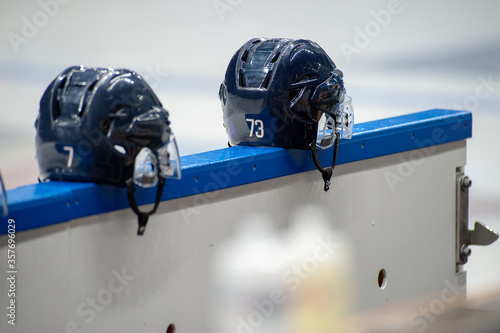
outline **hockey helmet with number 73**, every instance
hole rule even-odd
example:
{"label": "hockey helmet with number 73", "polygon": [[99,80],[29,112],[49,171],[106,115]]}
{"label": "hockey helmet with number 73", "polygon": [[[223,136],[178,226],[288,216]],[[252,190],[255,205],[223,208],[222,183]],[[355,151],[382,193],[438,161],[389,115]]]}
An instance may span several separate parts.
{"label": "hockey helmet with number 73", "polygon": [[[312,150],[315,164],[325,178],[325,190],[328,189],[331,175],[335,162],[339,138],[351,138],[353,126],[353,110],[350,99],[346,94],[342,73],[323,49],[311,40],[273,39],[254,38],[248,41],[234,54],[228,66],[224,80],[220,87],[219,96],[222,105],[224,125],[229,139],[229,146],[239,145],[264,146]],[[330,147],[335,143],[334,160],[330,168],[323,169],[317,157],[317,148],[325,149]]]}

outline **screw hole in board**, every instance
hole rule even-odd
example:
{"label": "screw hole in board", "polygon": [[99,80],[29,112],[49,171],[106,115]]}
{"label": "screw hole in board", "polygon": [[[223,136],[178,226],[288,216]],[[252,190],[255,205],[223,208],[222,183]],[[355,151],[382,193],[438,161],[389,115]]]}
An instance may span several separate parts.
{"label": "screw hole in board", "polygon": [[385,288],[387,284],[387,273],[385,269],[383,268],[379,271],[378,278],[378,285],[381,290],[385,289]]}
{"label": "screw hole in board", "polygon": [[175,326],[172,322],[167,328],[166,333],[175,333]]}

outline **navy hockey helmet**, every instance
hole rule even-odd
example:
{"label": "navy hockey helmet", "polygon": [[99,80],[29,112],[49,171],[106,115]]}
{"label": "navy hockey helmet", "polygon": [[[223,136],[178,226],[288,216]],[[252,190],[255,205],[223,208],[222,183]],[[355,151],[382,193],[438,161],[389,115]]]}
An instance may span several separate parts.
{"label": "navy hockey helmet", "polygon": [[[156,211],[163,188],[165,178],[180,178],[179,158],[175,139],[170,127],[169,115],[149,85],[135,72],[125,69],[70,67],[60,74],[47,88],[41,99],[39,112],[35,125],[37,131],[36,140],[36,151],[41,181],[52,180],[87,181],[112,184],[117,186],[128,187],[131,207],[139,215],[146,215],[143,222],[144,227],[148,216]],[[135,184],[142,187],[152,187],[158,184],[157,201],[153,212],[147,213],[139,212],[134,197]]]}
{"label": "navy hockey helmet", "polygon": [[[325,190],[327,190],[335,161],[339,138],[351,138],[353,122],[353,111],[350,98],[346,94],[342,73],[323,49],[311,40],[273,39],[254,38],[244,44],[233,56],[228,66],[224,80],[220,87],[219,96],[222,105],[224,125],[229,139],[229,145],[266,146],[312,150],[315,163],[325,179]],[[330,148],[335,142],[334,159],[331,168],[323,169],[317,157],[316,148]]]}

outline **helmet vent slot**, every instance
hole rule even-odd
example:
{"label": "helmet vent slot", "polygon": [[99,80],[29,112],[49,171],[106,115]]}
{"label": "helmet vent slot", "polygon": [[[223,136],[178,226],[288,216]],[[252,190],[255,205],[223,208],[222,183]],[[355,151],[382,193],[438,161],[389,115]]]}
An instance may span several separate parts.
{"label": "helmet vent slot", "polygon": [[97,83],[98,81],[99,80],[94,80],[93,82],[88,85],[86,94],[82,97],[82,100],[80,108],[78,114],[79,117],[82,117],[85,111],[87,105],[90,101],[92,97],[92,91]]}
{"label": "helmet vent slot", "polygon": [[295,104],[298,99],[299,99],[301,94],[302,88],[298,88],[290,90],[288,97],[288,100],[293,104]]}
{"label": "helmet vent slot", "polygon": [[87,103],[87,98],[84,98],[82,102],[78,113],[78,117],[82,117],[86,107]]}
{"label": "helmet vent slot", "polygon": [[267,89],[269,85],[270,80],[272,73],[272,71],[269,71],[266,75],[261,85],[261,88]]}
{"label": "helmet vent slot", "polygon": [[280,52],[277,52],[273,57],[271,61],[271,63],[275,63],[278,59],[280,55]]}
{"label": "helmet vent slot", "polygon": [[65,76],[59,83],[54,102],[54,119],[56,119],[60,117],[61,116],[60,101],[63,97],[62,97],[64,93],[64,89],[67,82],[67,77]]}
{"label": "helmet vent slot", "polygon": [[67,77],[65,76],[61,81],[59,84],[58,90],[59,89],[64,89],[65,86],[67,82]]}
{"label": "helmet vent slot", "polygon": [[59,101],[56,99],[54,102],[54,119],[58,119],[61,115],[60,104],[59,106]]}
{"label": "helmet vent slot", "polygon": [[248,49],[246,50],[245,51],[241,57],[241,60],[244,62],[246,62],[248,57],[249,50]]}
{"label": "helmet vent slot", "polygon": [[240,69],[239,74],[239,83],[240,87],[245,87],[246,83],[245,82],[244,72],[243,69]]}
{"label": "helmet vent slot", "polygon": [[97,80],[94,81],[89,85],[87,89],[88,91],[92,91],[97,83],[99,81]]}

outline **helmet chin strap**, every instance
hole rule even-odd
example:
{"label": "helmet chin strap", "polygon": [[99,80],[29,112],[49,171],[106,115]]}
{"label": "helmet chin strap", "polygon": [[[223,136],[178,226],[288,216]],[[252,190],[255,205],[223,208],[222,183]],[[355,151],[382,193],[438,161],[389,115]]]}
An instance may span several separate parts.
{"label": "helmet chin strap", "polygon": [[335,167],[338,151],[338,147],[340,139],[340,133],[336,130],[336,136],[334,144],[333,161],[331,167],[323,168],[320,162],[317,154],[317,150],[316,143],[312,142],[309,146],[312,152],[313,161],[317,169],[321,172],[324,183],[324,191],[327,192],[330,187],[332,174]]}
{"label": "helmet chin strap", "polygon": [[143,235],[148,221],[149,216],[155,213],[159,205],[163,191],[165,183],[165,178],[159,175],[159,182],[156,195],[154,206],[152,210],[148,212],[141,212],[138,207],[135,198],[135,185],[133,179],[131,178],[126,181],[126,183],[128,190],[128,200],[130,205],[132,209],[138,217],[138,223],[139,225],[137,234],[141,236]]}

